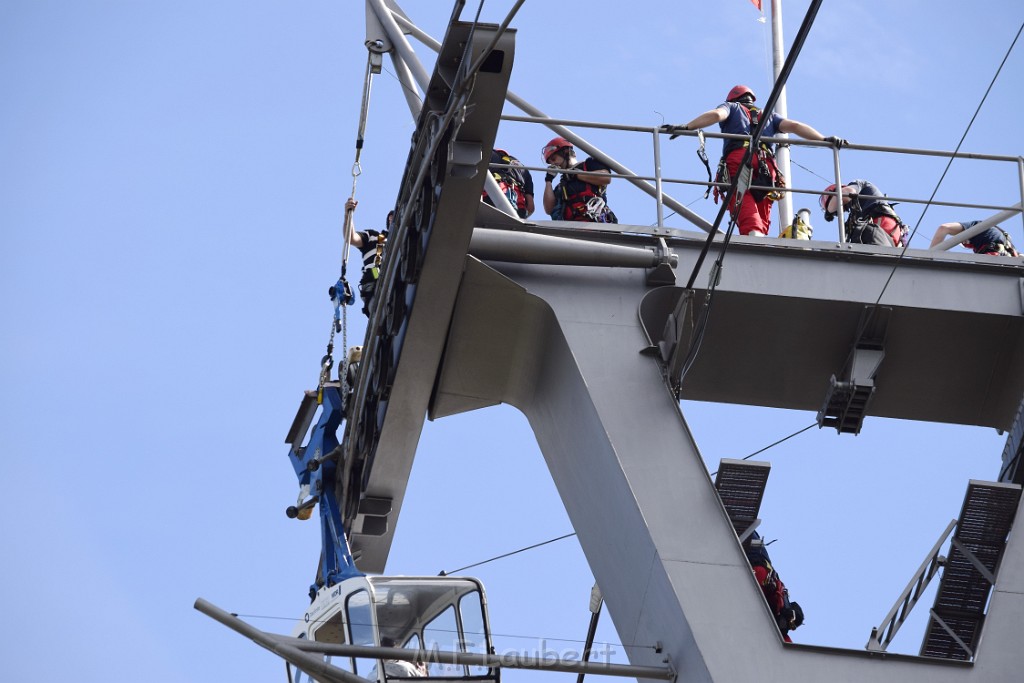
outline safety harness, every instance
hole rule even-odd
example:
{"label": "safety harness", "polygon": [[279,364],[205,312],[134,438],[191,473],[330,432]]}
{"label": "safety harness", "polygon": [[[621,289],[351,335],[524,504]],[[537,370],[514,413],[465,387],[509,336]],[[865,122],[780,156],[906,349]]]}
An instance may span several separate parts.
{"label": "safety harness", "polygon": [[996,225],[993,229],[999,232],[1001,237],[983,244],[977,245],[971,240],[967,240],[965,246],[970,246],[975,253],[980,254],[1000,256],[1019,257],[1020,255],[1012,243],[1009,233]]}
{"label": "safety harness", "polygon": [[[526,185],[522,170],[518,168],[492,168],[491,172],[500,189],[506,196],[521,218],[526,218],[528,213],[527,204]],[[506,151],[501,149],[494,149],[490,163],[500,163],[512,166],[521,166],[521,163]],[[483,196],[486,201],[490,201],[484,189]]]}
{"label": "safety harness", "polygon": [[978,248],[974,249],[975,253],[1000,256],[1019,257],[1020,253],[1016,250],[1011,241],[1008,233],[1000,229],[1000,231],[1003,235],[1003,242],[990,242]]}
{"label": "safety harness", "polygon": [[[798,603],[790,601],[788,591],[778,574],[774,569],[763,543],[757,536],[758,543],[750,542],[744,545],[745,553],[759,583],[761,589],[775,617],[779,627],[783,634],[800,626],[804,620],[803,610]],[[763,578],[758,576],[757,568],[762,568]]]}
{"label": "safety harness", "polygon": [[[598,222],[599,223],[618,223],[617,218],[607,205],[605,188],[587,183],[574,174],[564,174],[554,190],[556,202],[552,216],[554,220]],[[588,172],[584,162],[573,168]]]}
{"label": "safety harness", "polygon": [[910,232],[909,228],[896,213],[889,202],[878,200],[866,210],[861,208],[859,197],[855,197],[850,204],[850,210],[846,222],[846,230],[848,239],[856,233],[872,226],[879,228],[887,234],[892,241],[894,246],[905,246]]}
{"label": "safety harness", "polygon": [[[784,189],[786,185],[785,178],[778,166],[772,146],[759,141],[758,149],[751,157],[751,165],[756,164],[751,181],[752,185]],[[727,139],[724,145],[723,154],[719,162],[714,182],[728,186],[731,182],[731,176],[728,170],[727,157],[736,150],[749,148],[750,140]],[[744,134],[748,134],[759,125],[762,112],[759,108],[737,102],[746,116],[747,124]],[[772,201],[778,201],[782,196],[781,191],[752,189],[748,190],[756,201],[763,201],[766,197]],[[716,205],[720,197],[724,198],[727,190],[716,184],[713,196]],[[710,172],[705,155],[701,158]],[[703,150],[703,140],[701,136],[701,150]]]}
{"label": "safety harness", "polygon": [[[366,248],[363,254],[363,274],[359,286],[360,295],[364,303],[363,313],[369,317],[368,305],[375,292],[380,273],[384,250],[387,240],[387,231],[379,232],[372,230],[362,232],[366,237]],[[372,239],[372,246],[368,244]]]}

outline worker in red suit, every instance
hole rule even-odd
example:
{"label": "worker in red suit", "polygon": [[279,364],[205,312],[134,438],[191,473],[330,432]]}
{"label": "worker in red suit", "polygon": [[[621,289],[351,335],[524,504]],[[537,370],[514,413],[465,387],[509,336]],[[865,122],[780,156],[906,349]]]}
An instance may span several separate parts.
{"label": "worker in red suit", "polygon": [[[729,92],[725,102],[713,109],[701,114],[683,126],[664,126],[663,130],[676,136],[681,130],[699,130],[718,122],[722,133],[750,135],[761,120],[763,111],[755,106],[756,96],[748,86],[736,85]],[[736,222],[741,235],[766,236],[769,231],[771,208],[778,194],[767,190],[748,190],[744,195],[737,211],[734,198],[729,207],[730,214]],[[826,137],[809,125],[792,119],[784,118],[773,112],[764,124],[763,137],[774,137],[778,133],[791,133],[808,140],[828,142],[837,148],[847,145],[847,140],[833,136]],[[762,142],[750,159],[752,185],[785,188],[785,180],[777,167],[772,146]],[[749,140],[725,139],[723,143],[723,154],[715,182],[728,183],[739,173],[742,160],[749,145]],[[726,193],[715,187],[715,200]]]}
{"label": "worker in red suit", "polygon": [[790,601],[788,591],[772,565],[763,541],[764,540],[754,531],[744,544],[744,549],[753,571],[755,579],[760,587],[779,628],[785,642],[792,642],[788,632],[799,627],[804,621],[803,611],[798,603]]}

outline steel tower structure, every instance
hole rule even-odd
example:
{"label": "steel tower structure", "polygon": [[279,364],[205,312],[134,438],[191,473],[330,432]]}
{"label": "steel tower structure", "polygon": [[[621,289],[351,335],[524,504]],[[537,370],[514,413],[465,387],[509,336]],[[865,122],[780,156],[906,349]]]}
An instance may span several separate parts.
{"label": "steel tower structure", "polygon": [[[704,466],[677,399],[686,398],[820,411],[819,419],[841,431],[856,431],[864,414],[1014,429],[1024,391],[1024,267],[1017,261],[967,257],[942,261],[915,249],[900,258],[890,250],[858,245],[734,237],[695,362],[683,378],[680,370],[707,290],[677,285],[675,272],[688,273],[698,262],[703,234],[629,226],[597,233],[566,222],[525,223],[479,201],[485,182],[514,58],[515,30],[452,21],[428,81],[403,36],[417,31],[391,2],[368,0],[368,44],[395,57],[400,78],[419,79],[426,96],[421,108],[409,101],[419,121],[396,205],[396,221],[368,328],[360,371],[348,411],[338,468],[338,496],[357,564],[363,571],[384,571],[423,421],[502,403],[514,405],[527,416],[621,638],[636,665],[673,667],[679,681],[860,681],[941,683],[1014,680],[1024,666],[1019,630],[1024,622],[1024,526],[1010,526],[1019,504],[1019,485],[979,483],[983,502],[998,499],[977,519],[966,509],[960,525],[999,518],[991,557],[966,550],[967,567],[983,565],[989,584],[964,655],[916,657],[886,653],[883,646],[858,651],[784,643],[751,576],[734,521]],[[962,349],[993,345],[995,339],[1001,372],[936,371]],[[774,363],[763,363],[739,353],[739,343],[757,333]],[[790,296],[773,294],[770,284],[798,277],[809,284]],[[881,306],[867,284],[890,272],[900,259]],[[695,281],[708,282],[712,264],[703,264]],[[662,653],[629,645],[660,642]],[[775,353],[799,345],[801,354]]]}

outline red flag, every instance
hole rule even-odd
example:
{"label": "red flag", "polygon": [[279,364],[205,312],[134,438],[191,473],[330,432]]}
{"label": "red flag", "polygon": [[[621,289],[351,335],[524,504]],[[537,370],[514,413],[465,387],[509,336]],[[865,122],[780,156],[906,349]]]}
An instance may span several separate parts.
{"label": "red flag", "polygon": [[760,11],[762,10],[762,1],[760,0],[751,0],[752,4]]}

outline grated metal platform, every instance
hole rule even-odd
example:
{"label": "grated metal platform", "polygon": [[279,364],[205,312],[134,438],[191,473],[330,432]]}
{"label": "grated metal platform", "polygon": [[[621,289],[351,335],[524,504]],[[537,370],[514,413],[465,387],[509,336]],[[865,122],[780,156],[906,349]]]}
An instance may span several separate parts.
{"label": "grated metal platform", "polygon": [[972,659],[984,620],[989,596],[996,577],[1008,534],[1016,513],[1021,494],[1020,485],[970,480],[965,498],[932,610],[921,652],[922,656],[965,661]]}
{"label": "grated metal platform", "polygon": [[746,532],[756,527],[759,511],[771,466],[769,462],[748,461],[729,459],[722,459],[715,480],[715,487],[737,535],[744,541]]}

